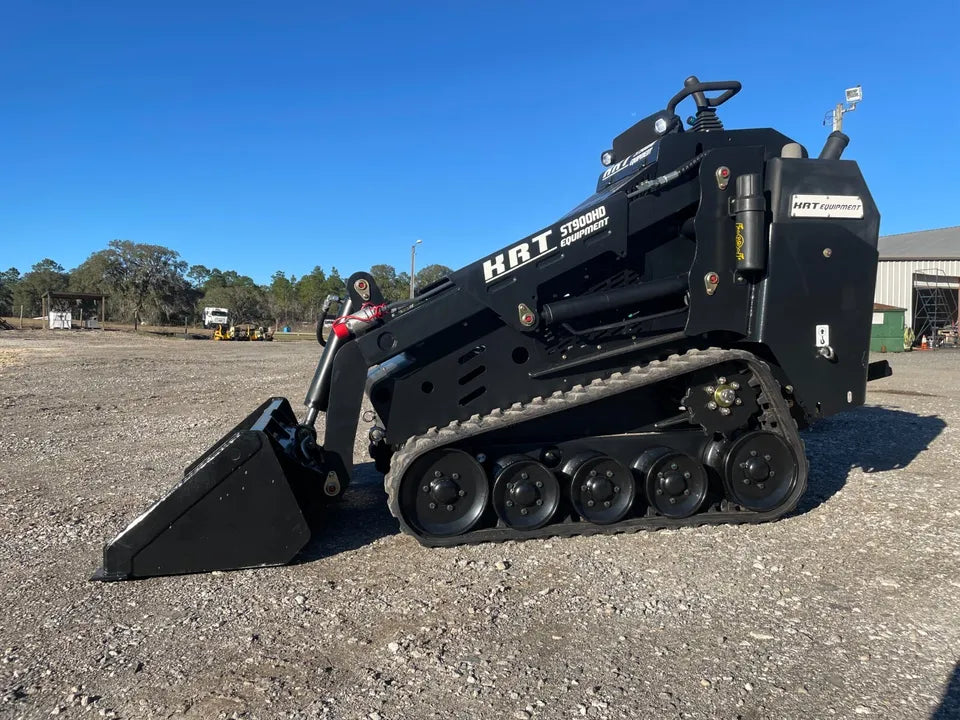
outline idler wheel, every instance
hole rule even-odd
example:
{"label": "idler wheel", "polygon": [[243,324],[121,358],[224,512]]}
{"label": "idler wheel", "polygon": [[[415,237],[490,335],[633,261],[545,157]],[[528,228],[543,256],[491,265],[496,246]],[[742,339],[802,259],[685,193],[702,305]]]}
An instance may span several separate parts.
{"label": "idler wheel", "polygon": [[507,526],[519,530],[532,530],[544,526],[551,520],[557,509],[560,498],[560,485],[553,473],[544,465],[524,455],[502,457],[495,465],[495,478],[493,486],[493,506],[498,516]]}
{"label": "idler wheel", "polygon": [[644,452],[635,462],[633,466],[640,474],[643,479],[648,502],[660,515],[675,519],[686,518],[696,513],[703,504],[708,492],[709,486],[706,470],[700,462],[687,454],[667,448],[653,448]]}
{"label": "idler wheel", "polygon": [[586,454],[573,457],[563,467],[564,474],[570,478],[570,498],[576,512],[586,521],[598,524],[609,524],[617,522],[627,515],[633,504],[636,491],[636,485],[631,471],[625,466],[614,458],[598,454]]}
{"label": "idler wheel", "polygon": [[731,501],[747,509],[758,512],[772,511],[782,504],[795,488],[798,472],[798,463],[792,450],[780,436],[767,431],[754,431],[742,435],[730,443],[721,451],[724,486],[728,497]]}
{"label": "idler wheel", "polygon": [[489,483],[485,472],[480,464],[468,453],[454,449],[439,449],[428,453],[415,461],[405,475],[401,484],[399,502],[401,511],[407,523],[424,534],[439,537],[456,536],[467,532],[475,526],[485,511],[489,497]]}

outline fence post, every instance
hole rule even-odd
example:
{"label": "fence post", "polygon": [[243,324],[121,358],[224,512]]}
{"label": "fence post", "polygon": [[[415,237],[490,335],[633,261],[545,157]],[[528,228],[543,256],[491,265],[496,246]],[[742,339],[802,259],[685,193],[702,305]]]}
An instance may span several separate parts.
{"label": "fence post", "polygon": [[22,303],[20,309],[20,314],[19,329],[23,330],[23,309],[24,307]]}

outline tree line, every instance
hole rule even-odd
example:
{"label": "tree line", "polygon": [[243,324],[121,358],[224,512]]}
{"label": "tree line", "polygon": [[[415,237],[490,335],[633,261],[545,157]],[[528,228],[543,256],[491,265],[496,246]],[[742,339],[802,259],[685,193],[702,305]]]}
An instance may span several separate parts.
{"label": "tree line", "polygon": [[[77,267],[68,271],[52,259],[45,258],[23,273],[13,267],[0,272],[0,315],[17,316],[22,306],[25,317],[35,317],[41,313],[41,296],[48,291],[65,291],[109,295],[106,305],[107,321],[158,324],[198,323],[204,307],[228,308],[235,323],[286,324],[298,321],[316,323],[323,301],[330,294],[345,294],[344,280],[335,266],[328,272],[319,266],[299,277],[280,271],[274,272],[268,285],[260,285],[248,276],[229,270],[188,264],[176,251],[162,246],[137,243],[127,240],[112,240],[107,248],[93,253]],[[410,275],[387,264],[375,264],[369,270],[389,302],[409,297]],[[423,287],[449,274],[451,268],[436,264],[422,268],[413,279],[415,287]]]}

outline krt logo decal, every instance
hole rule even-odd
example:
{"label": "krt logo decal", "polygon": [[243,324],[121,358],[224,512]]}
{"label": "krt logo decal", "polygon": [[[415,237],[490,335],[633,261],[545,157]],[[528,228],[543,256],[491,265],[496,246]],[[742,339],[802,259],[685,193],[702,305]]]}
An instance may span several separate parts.
{"label": "krt logo decal", "polygon": [[745,256],[743,252],[744,238],[743,233],[744,227],[744,223],[736,223],[735,245],[736,247],[736,260],[741,261],[745,259]]}
{"label": "krt logo decal", "polygon": [[548,230],[542,233],[516,245],[482,262],[485,283],[489,283],[506,275],[513,271],[558,249],[550,246],[548,240],[553,231]]}
{"label": "krt logo decal", "polygon": [[646,159],[651,155],[658,141],[654,141],[629,157],[619,162],[605,170],[601,177],[601,182],[610,178],[626,168],[641,163],[641,168],[645,163]]}
{"label": "krt logo decal", "polygon": [[860,196],[835,195],[817,195],[795,194],[791,196],[790,217],[808,217],[860,219],[864,217],[864,202]]}

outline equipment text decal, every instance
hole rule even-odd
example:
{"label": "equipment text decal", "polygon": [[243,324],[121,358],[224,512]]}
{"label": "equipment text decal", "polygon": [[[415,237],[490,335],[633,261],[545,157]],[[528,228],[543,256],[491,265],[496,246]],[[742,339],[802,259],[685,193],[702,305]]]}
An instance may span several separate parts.
{"label": "equipment text decal", "polygon": [[585,237],[592,235],[608,225],[609,221],[606,212],[606,208],[604,204],[560,226],[561,247],[566,247]]}
{"label": "equipment text decal", "polygon": [[860,196],[833,195],[806,195],[794,194],[791,199],[791,217],[853,218],[859,219],[864,217],[864,205]]}

